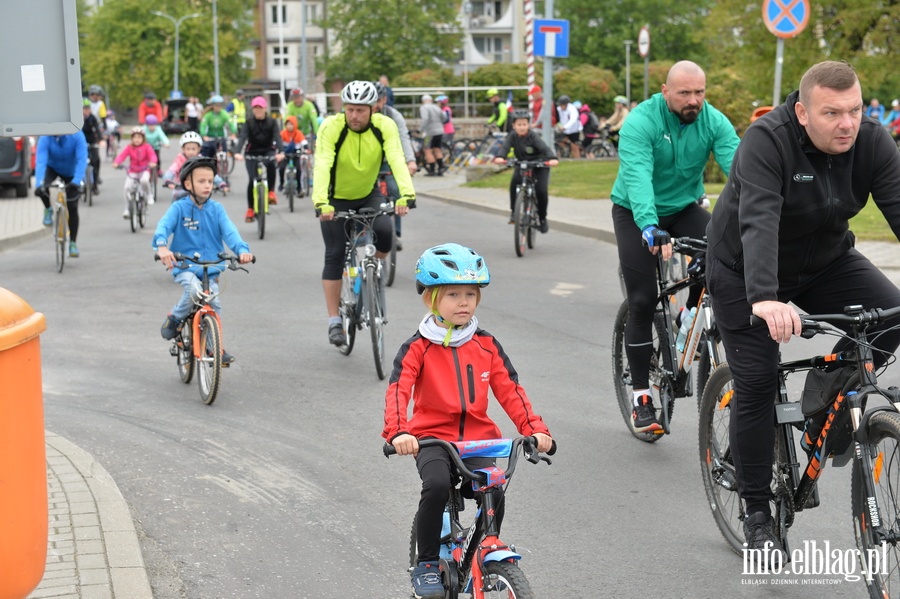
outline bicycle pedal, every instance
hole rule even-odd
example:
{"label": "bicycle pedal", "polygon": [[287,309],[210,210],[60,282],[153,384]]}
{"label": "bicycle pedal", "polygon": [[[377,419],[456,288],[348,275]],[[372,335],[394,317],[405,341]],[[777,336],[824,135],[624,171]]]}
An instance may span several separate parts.
{"label": "bicycle pedal", "polygon": [[170,355],[176,357],[178,356],[178,349],[177,347],[174,343],[170,348]]}

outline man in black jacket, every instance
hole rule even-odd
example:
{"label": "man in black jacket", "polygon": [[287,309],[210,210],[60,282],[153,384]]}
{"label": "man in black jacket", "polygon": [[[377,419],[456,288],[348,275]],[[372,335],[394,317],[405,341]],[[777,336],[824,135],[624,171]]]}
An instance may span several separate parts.
{"label": "man in black jacket", "polygon": [[[769,541],[776,550],[782,547],[774,535],[770,506],[774,440],[773,405],[778,386],[778,345],[801,333],[800,320],[790,301],[807,313],[841,313],[846,305],[887,308],[900,305],[900,290],[854,248],[848,221],[862,209],[870,194],[900,239],[900,156],[890,136],[878,122],[865,117],[860,84],[851,66],[842,62],[828,61],[812,66],[802,77],[799,90],[748,128],[733,159],[729,180],[716,205],[707,232],[709,243],[707,274],[708,287],[734,381],[736,400],[731,406],[730,445],[735,464],[739,492],[747,507],[744,531],[749,549],[761,549]],[[874,340],[876,368],[900,345],[900,331],[890,331]],[[751,327],[751,313],[766,323]]]}

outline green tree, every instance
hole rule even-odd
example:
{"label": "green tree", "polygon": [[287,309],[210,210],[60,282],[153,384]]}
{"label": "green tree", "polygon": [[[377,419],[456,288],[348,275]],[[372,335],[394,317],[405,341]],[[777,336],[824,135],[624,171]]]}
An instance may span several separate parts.
{"label": "green tree", "polygon": [[[140,0],[114,0],[97,7],[79,22],[80,52],[84,86],[99,84],[104,88],[111,105],[120,108],[137,106],[146,91],[152,91],[163,99],[173,87],[174,47],[174,28],[170,20],[150,14],[153,9],[177,17],[197,12],[203,16],[183,21],[180,27],[179,86],[185,96],[194,95],[205,101],[213,91],[215,83],[211,1],[207,0],[159,0],[151,6]],[[248,73],[240,52],[249,47],[252,33],[252,17],[242,0],[217,0],[219,57],[221,90],[226,92],[247,81]]]}
{"label": "green tree", "polygon": [[690,59],[702,64],[706,55],[706,47],[698,32],[708,8],[714,1],[702,0],[674,5],[670,0],[617,0],[613,2],[599,2],[595,0],[555,0],[555,13],[570,21],[570,37],[569,58],[560,60],[561,64],[572,66],[589,64],[619,72],[625,65],[625,40],[633,40],[631,62],[640,60],[637,51],[637,37],[642,26],[649,25],[651,36],[650,58],[654,60],[676,60]]}
{"label": "green tree", "polygon": [[382,73],[394,78],[406,72],[435,67],[456,61],[461,47],[461,33],[456,19],[458,4],[456,0],[418,0],[414,2],[375,0],[329,0],[328,15],[323,25],[329,28],[336,47],[341,48],[334,54],[328,56],[325,65],[330,80],[376,79]]}
{"label": "green tree", "polygon": [[554,94],[557,98],[563,94],[569,95],[572,100],[577,100],[589,104],[598,115],[611,113],[613,108],[613,98],[624,92],[624,85],[620,89],[618,79],[612,71],[600,67],[583,64],[573,68],[560,71],[554,76]]}
{"label": "green tree", "polygon": [[[900,48],[900,4],[894,0],[818,0],[813,3],[809,21],[804,31],[796,38],[784,40],[784,58],[781,85],[781,100],[798,86],[801,76],[811,65],[824,60],[843,60],[853,65],[859,74],[865,98],[878,97],[887,102],[900,94],[900,72],[895,68],[893,56]],[[712,49],[707,74],[717,85],[715,104],[741,129],[749,123],[750,114],[756,105],[770,105],[773,98],[776,46],[777,38],[768,31],[763,22],[759,4],[740,0],[718,0],[704,23],[703,35]]]}

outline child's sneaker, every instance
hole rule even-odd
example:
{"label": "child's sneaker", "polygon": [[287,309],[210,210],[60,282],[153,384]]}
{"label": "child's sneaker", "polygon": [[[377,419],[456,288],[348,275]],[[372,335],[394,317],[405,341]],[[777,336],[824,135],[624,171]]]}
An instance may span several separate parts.
{"label": "child's sneaker", "polygon": [[245,222],[250,223],[254,221],[255,215],[254,211],[252,208],[248,208],[248,209],[245,215]]}
{"label": "child's sneaker", "polygon": [[656,432],[663,430],[656,417],[656,412],[653,406],[651,396],[644,394],[638,401],[638,405],[633,408],[633,428],[634,432]]}
{"label": "child's sneaker", "polygon": [[52,222],[53,213],[51,208],[44,208],[43,226],[51,226],[53,221]]}
{"label": "child's sneaker", "polygon": [[164,339],[170,340],[176,337],[178,333],[178,329],[181,325],[181,321],[175,318],[172,314],[168,314],[161,328],[161,334]]}
{"label": "child's sneaker", "polygon": [[445,597],[445,590],[441,580],[438,563],[437,561],[430,561],[428,562],[421,562],[413,569],[412,578],[415,599],[440,599]]}
{"label": "child's sneaker", "polygon": [[273,205],[277,205],[277,199],[275,191],[269,191],[268,194],[268,200],[269,204]]}
{"label": "child's sneaker", "polygon": [[235,357],[227,352],[223,350],[221,358],[221,363],[223,367],[227,367],[235,361]]}

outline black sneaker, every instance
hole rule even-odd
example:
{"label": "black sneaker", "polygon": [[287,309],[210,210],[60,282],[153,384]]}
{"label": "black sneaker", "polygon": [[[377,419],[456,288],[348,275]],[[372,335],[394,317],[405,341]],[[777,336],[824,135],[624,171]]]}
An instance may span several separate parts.
{"label": "black sneaker", "polygon": [[543,219],[541,222],[540,227],[540,231],[542,234],[546,234],[549,230],[549,224],[547,220]]}
{"label": "black sneaker", "polygon": [[441,580],[439,568],[437,560],[436,561],[420,562],[413,570],[411,578],[416,599],[441,599],[445,597],[445,590]]}
{"label": "black sneaker", "polygon": [[514,212],[511,212],[509,217],[508,224],[513,224],[515,223],[515,219]]}
{"label": "black sneaker", "polygon": [[168,314],[161,328],[161,334],[164,339],[169,340],[175,338],[178,334],[178,329],[181,327],[182,321],[175,318],[170,314]]}
{"label": "black sneaker", "polygon": [[[743,527],[747,550],[755,550],[755,555],[751,556],[759,566],[766,569],[766,573],[771,573],[775,569],[783,567],[789,560],[782,544],[775,535],[773,518],[763,512],[755,512],[744,519]],[[761,561],[767,558],[767,562]]]}
{"label": "black sneaker", "polygon": [[221,360],[221,364],[223,367],[227,367],[235,361],[235,357],[227,352],[223,350]]}
{"label": "black sneaker", "polygon": [[640,399],[638,405],[634,407],[632,416],[633,422],[632,424],[634,432],[645,432],[662,433],[662,428],[656,417],[656,412],[653,406],[651,397],[647,395],[643,395]]}
{"label": "black sneaker", "polygon": [[330,325],[328,329],[329,342],[339,347],[346,344],[346,338],[342,324],[335,323]]}

